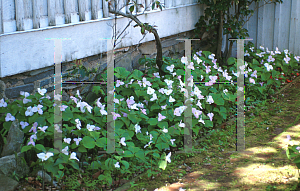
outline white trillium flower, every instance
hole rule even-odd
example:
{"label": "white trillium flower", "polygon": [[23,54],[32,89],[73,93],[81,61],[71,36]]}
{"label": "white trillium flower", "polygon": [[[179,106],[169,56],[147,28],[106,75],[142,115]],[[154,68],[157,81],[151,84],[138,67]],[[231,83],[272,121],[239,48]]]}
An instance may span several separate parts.
{"label": "white trillium flower", "polygon": [[62,133],[62,131],[61,131],[59,126],[57,125],[59,124],[54,124],[55,130],[60,133]]}
{"label": "white trillium flower", "polygon": [[154,96],[149,100],[152,101],[157,100],[157,95],[155,93],[151,94]]}
{"label": "white trillium flower", "polygon": [[226,96],[226,93],[229,91],[226,89],[224,89],[223,92]]}
{"label": "white trillium flower", "polygon": [[78,161],[80,160],[76,157],[76,153],[74,152],[72,152],[70,156],[69,161],[70,159],[74,159]]}
{"label": "white trillium flower", "polygon": [[255,80],[251,78],[249,78],[250,83],[251,83],[255,84]]}
{"label": "white trillium flower", "polygon": [[46,89],[42,89],[38,88],[38,92],[40,95],[44,95],[47,91]]}
{"label": "white trillium flower", "polygon": [[208,56],[208,58],[213,60],[215,56],[215,54],[212,54]]}
{"label": "white trillium flower", "polygon": [[171,72],[173,72],[174,66],[174,64],[170,65],[172,66],[167,66],[166,69]]}
{"label": "white trillium flower", "polygon": [[14,121],[15,119],[16,118],[9,113],[8,112],[5,119],[6,123],[8,121]]}
{"label": "white trillium flower", "polygon": [[83,139],[81,138],[75,138],[73,139],[76,143],[76,145],[79,145],[79,142]]}
{"label": "white trillium flower", "polygon": [[7,103],[5,102],[3,98],[0,100],[0,107],[7,107]]}
{"label": "white trillium flower", "polygon": [[164,128],[162,131],[165,133],[168,133],[168,129]]}
{"label": "white trillium flower", "polygon": [[135,126],[135,130],[136,134],[138,133],[142,133],[141,130],[141,129],[140,125],[136,124]]}
{"label": "white trillium flower", "polygon": [[27,125],[28,127],[29,123],[21,121],[20,124],[22,127],[23,130]]}
{"label": "white trillium flower", "polygon": [[115,163],[117,164],[114,164],[116,168],[120,168],[119,162]]}
{"label": "white trillium flower", "polygon": [[173,81],[171,80],[165,79],[164,81],[167,85],[168,86],[172,86]]}
{"label": "white trillium flower", "polygon": [[62,153],[66,155],[69,155],[68,151],[69,147],[67,145],[63,150],[62,148]]}
{"label": "white trillium flower", "polygon": [[286,63],[287,65],[291,59],[291,58],[286,55],[286,58],[285,56],[284,60]]}
{"label": "white trillium flower", "polygon": [[125,137],[123,137],[120,139],[120,143],[124,146],[126,146],[125,139]]}
{"label": "white trillium flower", "polygon": [[207,102],[210,104],[214,103],[214,101],[212,97],[212,96],[209,95],[207,98],[207,99],[206,103]]}
{"label": "white trillium flower", "polygon": [[69,144],[70,144],[71,138],[64,138],[64,142],[68,143]]}
{"label": "white trillium flower", "polygon": [[154,94],[155,90],[153,88],[149,87],[147,89],[147,94],[150,95]]}
{"label": "white trillium flower", "polygon": [[58,94],[54,95],[54,100],[61,101],[62,95]]}
{"label": "white trillium flower", "polygon": [[170,95],[171,94],[173,90],[171,89],[166,90],[168,89],[164,89],[164,93],[167,95]]}
{"label": "white trillium flower", "polygon": [[166,159],[170,164],[171,162],[171,158],[170,160],[171,155],[171,151],[166,157]]}
{"label": "white trillium flower", "polygon": [[81,123],[79,119],[75,119],[76,124],[77,123],[76,127],[80,130],[81,128]]}
{"label": "white trillium flower", "polygon": [[202,120],[202,116],[198,121],[198,122],[202,122],[201,123],[205,124],[204,120]]}
{"label": "white trillium flower", "polygon": [[184,129],[185,125],[184,122],[183,124],[181,119],[179,126],[179,127],[183,127]]}
{"label": "white trillium flower", "polygon": [[173,99],[171,95],[169,98],[169,102],[175,102],[175,101],[174,97]]}
{"label": "white trillium flower", "polygon": [[170,139],[170,140],[173,146],[175,140],[177,139]]}
{"label": "white trillium flower", "polygon": [[268,71],[272,70],[273,68],[273,66],[268,64],[269,63],[265,63],[264,65]]}
{"label": "white trillium flower", "polygon": [[41,159],[42,161],[42,162],[47,160],[49,158],[54,155],[53,153],[49,152],[45,153],[41,153],[37,154],[37,157]]}
{"label": "white trillium flower", "polygon": [[238,87],[238,91],[244,92],[242,91],[244,91],[244,87]]}
{"label": "white trillium flower", "polygon": [[277,46],[276,49],[275,54],[281,54],[281,53],[278,48]]}
{"label": "white trillium flower", "polygon": [[95,127],[94,125],[87,124],[87,129],[90,131],[94,131]]}
{"label": "white trillium flower", "polygon": [[27,109],[27,111],[25,111],[25,116],[32,116],[33,114],[33,110],[31,109],[33,109],[30,105]]}
{"label": "white trillium flower", "polygon": [[45,131],[48,127],[49,126],[44,126],[42,127],[38,127],[39,129],[45,133]]}
{"label": "white trillium flower", "polygon": [[187,57],[182,57],[181,60],[182,63],[187,64],[188,62]]}
{"label": "white trillium flower", "polygon": [[209,113],[207,114],[210,119],[211,122],[214,115],[213,113]]}
{"label": "white trillium flower", "polygon": [[123,83],[125,82],[119,81],[121,80],[117,80],[116,83],[116,87],[118,87],[125,84]]}

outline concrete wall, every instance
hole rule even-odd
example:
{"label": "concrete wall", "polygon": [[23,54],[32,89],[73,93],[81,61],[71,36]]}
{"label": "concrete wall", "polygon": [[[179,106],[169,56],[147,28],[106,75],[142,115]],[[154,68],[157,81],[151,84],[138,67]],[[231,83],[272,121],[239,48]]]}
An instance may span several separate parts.
{"label": "concrete wall", "polygon": [[[0,98],[8,99],[10,103],[20,97],[20,91],[24,91],[34,95],[37,91],[37,88],[44,88],[48,90],[46,94],[53,98],[54,84],[54,65],[35,70],[29,71],[14,75],[1,78],[0,83]],[[116,49],[115,60],[116,62],[115,67],[123,67],[130,71],[138,69],[144,72],[145,66],[138,64],[139,58],[146,56],[150,58],[156,58],[156,50],[155,41],[150,41],[141,44],[138,46],[132,46]],[[181,38],[193,38],[195,34],[192,30],[187,32],[181,33],[167,37],[161,39],[163,48],[163,56],[175,58],[181,58],[184,54],[184,41],[175,40]],[[88,68],[100,67],[102,71],[107,65],[106,52],[81,59],[83,65]],[[86,84],[70,84],[62,83],[63,95],[63,99],[68,100],[69,95],[75,95],[77,90],[86,87]],[[67,74],[67,69],[72,68],[75,62],[76,61],[62,62],[62,71],[63,81],[80,81],[87,82],[89,77],[82,78],[78,77],[67,78],[63,77]],[[200,49],[205,50],[205,46]]]}
{"label": "concrete wall", "polygon": [[[0,77],[4,77],[25,72],[34,70],[53,65],[54,61],[54,40],[49,39],[62,39],[62,62],[67,62],[107,52],[107,41],[102,39],[112,38],[113,34],[113,24],[115,20],[112,17],[99,20],[95,20],[76,23],[65,24],[60,26],[47,27],[45,28],[7,33],[0,35],[0,47],[1,51],[0,62]],[[174,7],[162,11],[156,10],[137,16],[141,21],[157,26],[158,32],[161,38],[177,34],[194,29],[194,26],[203,12],[201,10],[202,5],[196,4],[189,5]],[[130,27],[126,30],[128,34],[116,48],[126,47],[138,44],[140,40],[143,36],[140,32],[140,27],[134,28],[135,22],[132,22]],[[117,20],[117,31],[121,32],[128,23],[129,19],[120,16]],[[140,42],[142,43],[154,40],[153,34],[149,34]]]}

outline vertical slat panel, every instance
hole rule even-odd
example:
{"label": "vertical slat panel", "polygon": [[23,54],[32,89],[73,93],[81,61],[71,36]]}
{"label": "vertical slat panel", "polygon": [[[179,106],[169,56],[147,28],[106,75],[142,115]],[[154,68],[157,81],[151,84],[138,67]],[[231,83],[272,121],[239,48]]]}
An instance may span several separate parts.
{"label": "vertical slat panel", "polygon": [[44,3],[40,0],[32,0],[33,8],[33,28],[36,29],[40,28],[40,13],[42,9],[42,3]]}
{"label": "vertical slat panel", "polygon": [[33,28],[33,7],[32,0],[23,0],[24,17],[24,30],[34,29]]}
{"label": "vertical slat panel", "polygon": [[181,6],[183,2],[181,1],[183,0],[174,0],[175,2],[176,3],[172,5],[176,6],[174,7]]}
{"label": "vertical slat panel", "polygon": [[299,35],[299,31],[297,34],[296,28],[297,30],[297,12],[299,12],[299,9],[297,9],[297,1],[292,0],[290,4],[291,4],[291,10],[290,23],[290,27],[286,29],[289,29],[289,46],[285,48],[288,48],[293,54],[296,46],[300,46],[299,43],[299,41],[297,42],[296,43],[295,38],[298,34]]}
{"label": "vertical slat panel", "polygon": [[48,0],[48,25],[50,26],[54,26],[56,25],[55,14],[56,11],[55,6],[55,0]]}
{"label": "vertical slat panel", "polygon": [[142,10],[142,8],[138,5],[141,4],[142,4],[142,0],[136,0],[137,4],[138,4],[137,8],[137,12],[141,12]]}
{"label": "vertical slat panel", "polygon": [[0,0],[0,34],[3,34],[3,20],[2,13],[3,15],[2,6],[2,0]]}
{"label": "vertical slat panel", "polygon": [[[262,46],[260,45],[264,46],[263,41],[263,33],[264,35],[263,26],[263,18],[264,6],[258,9],[258,16],[257,31],[257,48],[259,48],[259,46]],[[259,2],[259,6],[262,6],[263,2]]]}
{"label": "vertical slat panel", "polygon": [[291,1],[287,1],[282,4],[280,4],[276,5],[275,13],[275,17],[274,36],[274,44],[273,48],[275,51],[277,46],[282,52],[282,50],[287,48],[288,46],[289,32],[288,30],[290,26],[290,21]]}
{"label": "vertical slat panel", "polygon": [[64,0],[55,0],[55,18],[56,26],[65,24],[66,23],[65,19],[66,15],[65,17],[65,12],[64,8],[65,4]]}
{"label": "vertical slat panel", "polygon": [[263,22],[263,26],[264,28],[263,33],[264,39],[263,37],[264,43],[264,45],[266,48],[267,46],[269,50],[273,48],[274,30],[274,13],[275,9],[274,4],[268,4],[264,6],[265,11],[264,9]]}
{"label": "vertical slat panel", "polygon": [[[165,6],[165,0],[160,0],[160,3]],[[163,9],[164,11],[164,8]]]}
{"label": "vertical slat panel", "polygon": [[22,31],[26,30],[24,28],[24,18],[25,18],[23,5],[23,1],[21,0],[15,0],[16,4],[15,3],[16,9],[16,21],[17,31]]}
{"label": "vertical slat panel", "polygon": [[171,8],[173,4],[173,0],[165,0],[165,8]]}
{"label": "vertical slat panel", "polygon": [[[250,40],[245,41],[246,45],[249,42],[251,42],[255,44],[256,44],[257,34],[257,11],[255,11],[252,16],[250,15],[251,16],[249,20],[245,25],[244,28],[247,28],[249,36],[249,38],[254,39],[250,41]],[[257,3],[253,2],[249,7],[250,10],[254,10],[258,5]],[[250,17],[246,18],[246,21],[248,18]]]}
{"label": "vertical slat panel", "polygon": [[79,16],[77,15],[76,8],[76,4],[75,6],[76,1],[74,0],[65,0],[64,2],[65,18],[65,23],[75,23],[79,22]]}
{"label": "vertical slat panel", "polygon": [[107,0],[103,0],[103,18],[105,18],[109,17],[108,3],[108,2],[105,1]]}
{"label": "vertical slat panel", "polygon": [[89,8],[90,6],[89,7],[90,0],[78,0],[79,14],[80,21],[87,21],[91,20],[91,12]]}
{"label": "vertical slat panel", "polygon": [[[128,0],[120,0],[120,8],[121,10],[120,11],[124,13],[126,13],[126,1]],[[144,1],[146,0],[143,0],[142,4],[143,4],[144,7],[145,5]]]}
{"label": "vertical slat panel", "polygon": [[149,0],[145,0],[145,3],[146,7],[145,5],[146,11],[150,11],[151,9],[151,2],[153,1]]}
{"label": "vertical slat panel", "polygon": [[[300,38],[300,11],[295,11],[297,12],[296,19],[296,32],[294,48],[294,54],[298,56],[300,56],[300,44],[299,46]],[[296,1],[297,5],[295,6],[296,10],[300,10],[300,2],[298,1]]]}
{"label": "vertical slat panel", "polygon": [[48,16],[46,15],[48,15],[47,11],[48,12],[47,10],[48,6],[47,7],[48,1],[46,0],[41,0],[41,4],[40,15],[40,28],[48,27],[49,26],[48,23]]}
{"label": "vertical slat panel", "polygon": [[92,0],[92,19],[94,20],[98,19],[103,18],[102,0]]}

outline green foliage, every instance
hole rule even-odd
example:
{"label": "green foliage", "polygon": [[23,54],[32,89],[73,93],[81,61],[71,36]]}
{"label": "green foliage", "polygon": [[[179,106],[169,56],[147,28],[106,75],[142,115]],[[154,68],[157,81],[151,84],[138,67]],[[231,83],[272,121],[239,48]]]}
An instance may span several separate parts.
{"label": "green foliage", "polygon": [[[5,116],[13,110],[10,108],[17,108],[14,117],[20,121],[27,122],[28,126],[22,128],[26,138],[21,152],[26,154],[30,152],[37,154],[50,152],[54,155],[44,160],[39,159],[30,165],[43,165],[47,172],[51,172],[57,180],[61,180],[63,176],[68,174],[70,169],[77,171],[84,161],[88,169],[100,169],[104,171],[98,178],[98,184],[112,184],[112,172],[122,173],[129,172],[135,168],[135,164],[143,162],[150,166],[158,167],[163,170],[167,168],[167,163],[166,157],[168,153],[165,149],[172,147],[182,148],[183,144],[182,138],[184,134],[182,123],[184,119],[183,111],[178,116],[179,107],[184,106],[184,92],[182,84],[186,80],[183,75],[174,76],[174,74],[182,74],[186,66],[179,60],[164,58],[167,74],[164,78],[155,77],[158,72],[158,68],[150,68],[145,76],[137,70],[130,72],[123,68],[115,68],[115,76],[125,84],[115,87],[115,108],[114,133],[115,149],[119,153],[106,153],[107,157],[101,157],[96,151],[106,151],[109,142],[106,135],[110,132],[107,128],[107,96],[100,102],[91,104],[92,108],[89,112],[89,105],[82,106],[83,110],[72,99],[68,102],[62,101],[62,105],[69,106],[62,112],[63,124],[62,135],[63,141],[62,149],[68,148],[66,153],[56,153],[53,148],[54,126],[54,120],[47,120],[54,115],[53,101],[44,97],[38,93],[25,97],[33,101],[28,103],[14,102],[6,107],[1,107],[0,110],[4,115],[0,120],[4,127],[9,126],[12,122],[5,120]],[[210,58],[211,52],[204,52],[198,59],[192,60],[194,68],[190,72],[204,78],[204,83],[213,77],[219,77],[218,81],[229,82],[222,85],[217,84],[207,85],[194,83],[192,89],[194,93],[191,107],[200,112],[199,116],[192,114],[192,130],[198,136],[200,131],[204,133],[213,132],[213,127],[226,119],[234,104],[230,103],[235,101],[237,88],[232,82],[237,80],[236,76],[231,74],[237,72],[234,59],[228,59],[232,66],[227,71],[231,77],[230,81],[215,68]],[[245,48],[251,55],[244,57],[248,64],[244,71],[248,75],[245,79],[246,105],[251,105],[255,99],[262,99],[272,91],[269,89],[277,85],[276,80],[281,73],[276,70],[280,66],[285,73],[294,69],[294,63],[298,63],[295,57],[291,54],[290,64],[283,68],[280,61],[287,56],[283,53],[274,55],[275,61],[272,70],[268,71],[261,62],[262,59],[267,60],[270,54],[265,54],[261,58],[255,53],[261,51],[251,49],[250,44]],[[295,153],[297,147],[293,147],[287,152],[287,157],[296,157],[294,161],[298,166],[300,159]],[[29,107],[36,107],[41,104],[43,113],[33,112],[26,112]],[[154,95],[147,92],[152,87],[157,95],[157,99],[152,99]],[[136,103],[135,107],[129,108],[127,103],[131,99]],[[139,60],[144,64],[154,61],[146,58]],[[156,173],[149,168],[147,175],[151,176]],[[91,125],[102,128],[98,130],[91,130]],[[207,101],[209,94],[213,99],[213,104]],[[226,139],[220,139],[219,144],[226,144]],[[44,133],[39,127],[48,126]],[[212,119],[208,118],[208,113],[214,113]],[[255,79],[256,83],[250,83],[249,78]],[[34,122],[38,123],[36,129],[32,128]],[[75,119],[79,119],[81,126],[79,127]],[[205,65],[198,61],[206,59]],[[172,85],[167,85],[167,80],[172,81]],[[176,101],[170,103],[170,96]],[[74,155],[74,153],[81,153],[81,157]],[[82,138],[77,144],[75,139]],[[211,71],[205,71],[209,65]],[[257,77],[252,77],[256,70]],[[267,77],[272,74],[273,80]],[[101,91],[95,87],[93,91]],[[200,90],[196,93],[195,86]],[[258,82],[264,82],[263,87]],[[68,144],[66,139],[72,139]],[[79,95],[74,96],[79,100]],[[162,94],[162,88],[166,89]],[[37,130],[36,138],[33,138],[35,134]],[[167,94],[168,89],[172,91]],[[139,133],[137,126],[140,126]],[[171,139],[175,139],[173,144]],[[25,95],[20,97],[24,99]],[[165,118],[158,117],[161,115]],[[198,100],[202,108],[198,104]]]}

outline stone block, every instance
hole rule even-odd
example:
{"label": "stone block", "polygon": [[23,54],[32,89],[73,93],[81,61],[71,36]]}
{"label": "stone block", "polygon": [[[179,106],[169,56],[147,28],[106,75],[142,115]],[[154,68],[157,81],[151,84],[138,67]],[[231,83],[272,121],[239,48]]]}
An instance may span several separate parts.
{"label": "stone block", "polygon": [[17,153],[17,160],[16,162],[15,154],[7,156],[0,158],[0,174],[2,174],[6,176],[10,176],[14,171],[21,177],[24,176],[29,173],[29,168],[26,163],[22,159],[23,156],[24,158],[24,153],[19,153],[21,152]]}
{"label": "stone block", "polygon": [[51,92],[54,91],[54,86],[51,86],[45,89],[47,89],[47,92]]}
{"label": "stone block", "polygon": [[3,191],[13,191],[17,188],[18,184],[19,183],[15,180],[11,178],[0,174],[0,190]]}
{"label": "stone block", "polygon": [[175,39],[178,39],[176,38],[172,38],[164,41],[162,41],[162,48],[170,47],[179,43],[180,41]]}
{"label": "stone block", "polygon": [[44,86],[49,84],[50,83],[50,79],[45,79],[47,80],[42,80],[40,83],[40,88],[42,88]]}
{"label": "stone block", "polygon": [[20,125],[18,119],[15,119],[12,123],[7,136],[7,144],[5,144],[2,151],[1,156],[2,157],[14,154],[14,152],[18,152],[17,153],[21,151],[20,147],[23,142],[24,134],[24,132],[20,129]]}
{"label": "stone block", "polygon": [[32,83],[30,84],[28,84],[20,86],[9,88],[6,89],[5,92],[6,97],[10,99],[13,98],[18,98],[20,95],[20,91],[22,91],[27,92],[31,94],[34,90],[34,84]]}
{"label": "stone block", "polygon": [[1,80],[0,81],[0,99],[3,99],[1,98],[7,99],[5,95],[6,86],[4,82]]}
{"label": "stone block", "polygon": [[122,67],[126,69],[128,71],[132,71],[132,65],[131,54],[127,53],[128,54],[124,55],[124,57],[117,61],[116,62],[115,67]]}
{"label": "stone block", "polygon": [[138,63],[139,59],[143,57],[142,53],[139,52],[138,54],[134,55],[132,53],[132,59],[133,57],[132,62],[132,67],[133,71],[135,69],[137,69],[141,66],[143,66]]}
{"label": "stone block", "polygon": [[22,81],[24,81],[24,84],[28,84],[34,82],[38,80],[43,79],[47,77],[53,76],[54,72],[54,70],[49,70],[43,73],[41,73],[37,75],[27,78],[26,78]]}
{"label": "stone block", "polygon": [[152,42],[143,43],[143,44],[139,46],[139,50],[140,50],[142,54],[148,54],[148,55],[152,54],[157,51],[156,48],[156,46],[155,41],[150,41]]}

